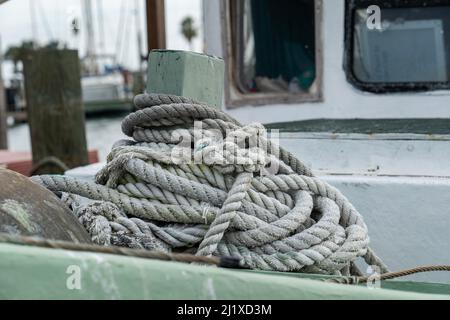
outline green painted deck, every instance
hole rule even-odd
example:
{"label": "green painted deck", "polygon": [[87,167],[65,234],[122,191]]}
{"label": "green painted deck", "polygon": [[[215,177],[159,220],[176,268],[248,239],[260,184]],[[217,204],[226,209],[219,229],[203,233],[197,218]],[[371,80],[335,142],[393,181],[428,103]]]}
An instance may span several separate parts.
{"label": "green painted deck", "polygon": [[[370,289],[365,286],[351,286],[322,282],[323,277],[303,274],[235,270],[204,266],[189,265],[184,263],[168,262],[103,254],[88,253],[5,244],[0,244],[0,299],[450,299],[450,285],[389,281],[382,283],[382,288]],[[80,289],[73,289],[72,281],[76,275],[80,275]]]}

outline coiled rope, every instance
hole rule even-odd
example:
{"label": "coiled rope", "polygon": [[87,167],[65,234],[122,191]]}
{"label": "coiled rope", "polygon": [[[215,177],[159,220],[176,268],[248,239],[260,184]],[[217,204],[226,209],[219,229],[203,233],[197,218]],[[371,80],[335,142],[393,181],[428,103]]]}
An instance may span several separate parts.
{"label": "coiled rope", "polygon": [[243,126],[230,116],[191,99],[168,95],[136,95],[134,102],[138,110],[125,118],[122,123],[122,132],[134,139],[117,141],[108,157],[108,163],[96,176],[96,183],[71,177],[51,175],[36,176],[31,179],[58,194],[70,207],[88,231],[95,243],[169,252],[181,252],[194,253],[198,256],[227,256],[239,259],[248,267],[265,270],[294,271],[341,275],[360,275],[354,263],[358,257],[363,257],[367,264],[378,266],[381,272],[387,272],[387,268],[369,248],[368,230],[361,216],[349,201],[335,188],[313,176],[309,168],[287,151],[279,147],[268,138],[263,126],[258,124]]}

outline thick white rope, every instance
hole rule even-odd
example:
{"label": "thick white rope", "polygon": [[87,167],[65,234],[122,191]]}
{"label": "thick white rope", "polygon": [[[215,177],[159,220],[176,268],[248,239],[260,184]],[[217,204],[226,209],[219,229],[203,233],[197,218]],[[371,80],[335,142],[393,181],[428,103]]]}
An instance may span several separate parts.
{"label": "thick white rope", "polygon": [[354,263],[358,257],[363,257],[369,265],[376,265],[385,273],[387,268],[368,247],[369,241],[367,228],[360,214],[338,190],[312,175],[310,169],[288,152],[267,139],[264,127],[258,124],[243,126],[226,114],[187,98],[167,95],[143,95],[135,97],[137,111],[124,118],[121,131],[134,139],[118,141],[109,155],[107,165],[97,174],[95,183],[65,176],[46,175],[33,177],[34,181],[61,195],[88,231],[95,243],[165,251],[190,252],[200,256],[220,255],[236,257],[249,267],[263,270],[296,271],[347,275],[358,271]]}

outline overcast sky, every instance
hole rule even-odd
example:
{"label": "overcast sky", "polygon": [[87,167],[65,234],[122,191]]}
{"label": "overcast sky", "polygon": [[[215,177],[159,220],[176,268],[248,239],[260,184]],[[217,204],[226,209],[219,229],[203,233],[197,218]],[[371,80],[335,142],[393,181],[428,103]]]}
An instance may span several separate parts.
{"label": "overcast sky", "polygon": [[[24,40],[31,40],[34,35],[38,43],[45,44],[54,38],[68,44],[70,48],[77,48],[82,56],[86,49],[85,41],[85,26],[83,18],[82,0],[10,0],[0,6],[0,32],[1,48],[3,53],[11,45],[18,45]],[[136,24],[135,19],[139,19],[143,38],[144,51],[146,48],[145,7],[145,0],[91,0],[94,30],[97,52],[101,52],[101,34],[99,26],[99,8],[103,8],[102,12],[104,29],[104,52],[110,54],[116,53],[120,62],[131,69],[136,68],[138,59],[137,47]],[[200,35],[194,40],[193,51],[201,51],[203,44],[201,29],[201,0],[166,0],[166,25],[167,45],[169,49],[189,50],[189,45],[180,33],[180,23],[185,16],[192,16],[195,22],[200,29]],[[74,36],[71,31],[71,21],[75,16],[80,22],[80,32],[78,36]],[[3,75],[6,79],[10,73],[11,65],[4,65]],[[33,30],[31,20],[33,11],[37,27]],[[122,43],[122,50],[116,50],[118,41]],[[122,40],[118,40],[120,34],[123,34]],[[138,8],[138,14],[134,8]]]}

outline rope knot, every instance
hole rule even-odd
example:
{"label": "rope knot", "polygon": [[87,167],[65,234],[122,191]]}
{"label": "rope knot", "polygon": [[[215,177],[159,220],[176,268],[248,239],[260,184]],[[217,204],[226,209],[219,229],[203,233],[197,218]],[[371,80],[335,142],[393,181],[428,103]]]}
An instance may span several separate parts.
{"label": "rope knot", "polygon": [[250,172],[254,173],[259,172],[270,162],[270,154],[268,153],[266,139],[267,134],[265,128],[260,124],[252,124],[230,131],[228,131],[224,139],[220,136],[210,134],[197,141],[194,148],[194,160],[211,166],[215,166],[221,173],[242,172]]}

